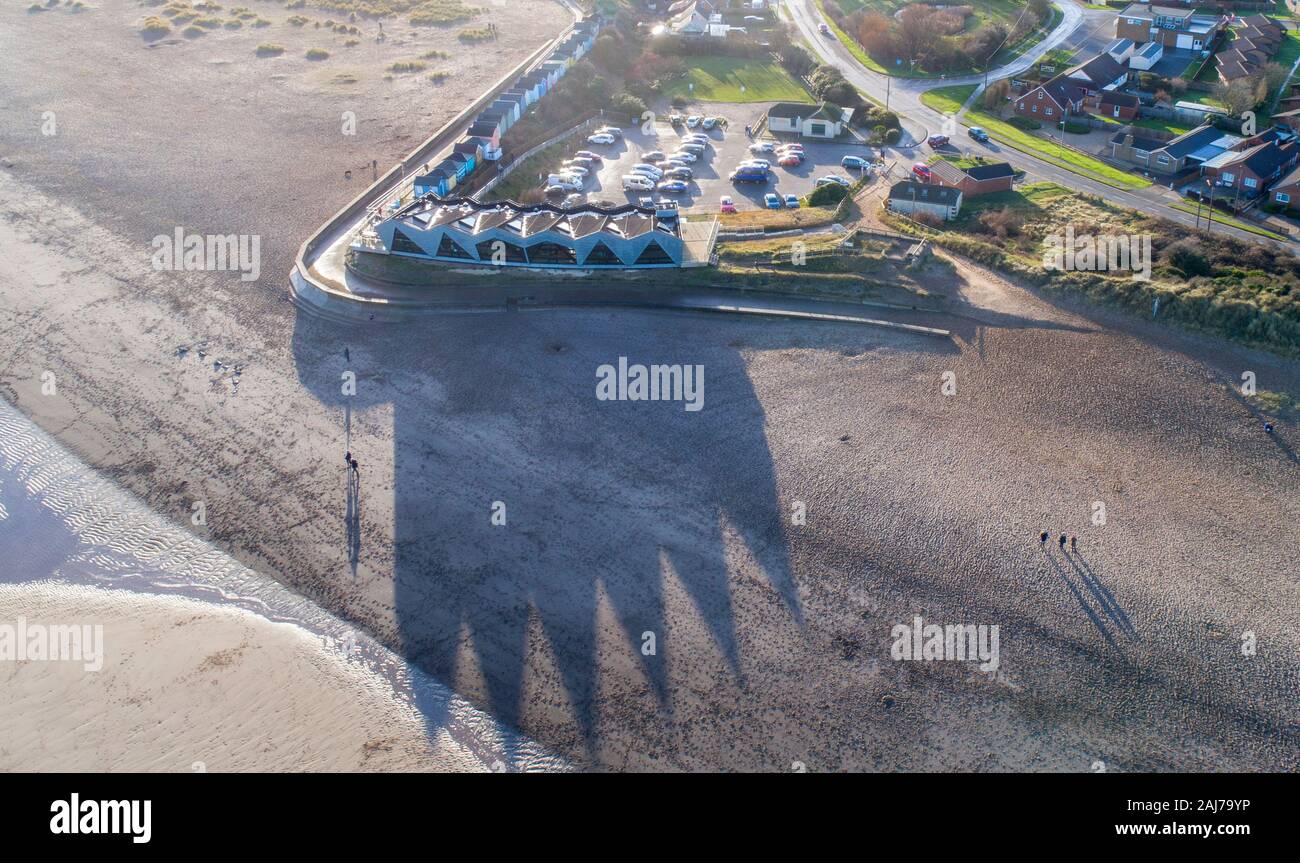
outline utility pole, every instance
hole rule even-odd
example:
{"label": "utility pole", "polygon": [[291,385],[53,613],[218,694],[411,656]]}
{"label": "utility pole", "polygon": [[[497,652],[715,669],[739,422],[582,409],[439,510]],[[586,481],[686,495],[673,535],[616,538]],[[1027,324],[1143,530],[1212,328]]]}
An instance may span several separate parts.
{"label": "utility pole", "polygon": [[886,111],[890,110],[889,109],[890,94],[891,90],[892,76],[887,75],[887,88],[885,106]]}
{"label": "utility pole", "polygon": [[1214,185],[1212,179],[1206,179],[1210,189],[1210,196],[1209,205],[1207,209],[1207,224],[1206,229],[1207,233],[1211,232],[1213,219]]}

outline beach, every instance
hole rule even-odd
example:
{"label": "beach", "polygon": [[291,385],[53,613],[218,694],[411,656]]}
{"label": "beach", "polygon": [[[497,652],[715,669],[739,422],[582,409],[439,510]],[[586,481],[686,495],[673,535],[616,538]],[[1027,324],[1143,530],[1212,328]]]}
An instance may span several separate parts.
{"label": "beach", "polygon": [[[446,698],[412,699],[427,736],[423,750],[405,713],[253,602],[168,630],[186,612],[140,589],[140,622],[124,637],[136,650],[202,632],[160,679],[230,687],[240,708],[293,711],[316,690],[340,746],[266,730],[277,747],[256,757],[242,746],[263,727],[246,711],[228,727],[219,708],[191,714],[192,730],[152,736],[116,763],[158,769],[269,769],[293,759],[339,769],[472,768],[626,770],[1093,771],[1289,770],[1296,768],[1300,573],[1300,433],[1286,421],[1271,436],[1237,386],[1248,369],[1264,389],[1300,393],[1295,362],[1041,295],[960,261],[955,313],[934,317],[951,339],[843,325],[617,308],[323,320],[290,304],[286,276],[297,243],[360,189],[337,179],[373,152],[387,166],[437,123],[437,116],[408,115],[398,96],[369,103],[386,135],[335,143],[336,99],[306,87],[286,99],[253,66],[190,64],[179,50],[127,61],[172,96],[231,76],[203,111],[114,116],[109,86],[52,61],[70,36],[87,37],[93,57],[138,48],[132,38],[98,38],[85,22],[0,45],[10,108],[34,119],[57,90],[64,131],[52,142],[17,124],[0,130],[0,398],[102,479],[159,520],[149,531],[110,528],[102,535],[156,560],[197,543],[222,594],[261,598],[280,588],[296,627],[323,615],[445,688]],[[920,614],[927,622],[1000,625],[1001,663],[995,675],[964,662],[894,662],[890,631]],[[176,228],[261,236],[262,276],[153,270],[149,239]],[[704,366],[704,408],[598,400],[597,368],[618,361]],[[18,581],[57,581],[68,550],[11,521],[0,547]],[[28,617],[83,608],[117,621],[130,617],[131,599],[112,594],[14,598],[5,608]],[[254,685],[285,652],[283,702]],[[15,716],[17,740],[41,739],[40,710]],[[1038,543],[1042,530],[1078,536],[1076,554]],[[238,662],[192,674],[212,655],[248,643]],[[63,701],[35,682],[29,697],[51,712]],[[275,110],[247,117],[240,88]],[[81,690],[88,704],[112,704],[97,681]],[[27,63],[50,69],[46,81],[13,74]],[[443,728],[475,761],[439,746]],[[366,745],[391,736],[398,742],[366,759]],[[76,740],[60,733],[63,760]]]}

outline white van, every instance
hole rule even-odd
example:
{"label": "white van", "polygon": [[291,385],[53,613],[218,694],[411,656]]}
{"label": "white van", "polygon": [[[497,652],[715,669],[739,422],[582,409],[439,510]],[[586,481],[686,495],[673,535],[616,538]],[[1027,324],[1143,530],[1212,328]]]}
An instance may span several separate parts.
{"label": "white van", "polygon": [[625,191],[651,191],[655,189],[655,182],[647,176],[640,174],[630,174],[622,177],[622,186]]}
{"label": "white van", "polygon": [[566,188],[580,189],[584,186],[583,178],[575,174],[566,173],[560,174],[552,174],[547,177],[547,185],[557,185]]}

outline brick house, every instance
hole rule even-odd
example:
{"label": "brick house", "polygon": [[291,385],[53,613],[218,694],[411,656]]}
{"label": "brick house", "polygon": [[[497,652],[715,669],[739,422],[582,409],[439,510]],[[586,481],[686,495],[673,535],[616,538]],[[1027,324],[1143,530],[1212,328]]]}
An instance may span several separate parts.
{"label": "brick house", "polygon": [[1153,131],[1131,128],[1116,133],[1111,140],[1111,156],[1118,161],[1127,162],[1154,173],[1171,176],[1195,169],[1210,160],[1243,144],[1245,139],[1226,133],[1211,125],[1204,125],[1178,136],[1165,140]]}
{"label": "brick house", "polygon": [[1015,171],[1009,163],[1000,163],[979,165],[961,169],[946,160],[940,160],[931,165],[931,184],[955,188],[961,191],[965,197],[971,197],[1011,190]]}
{"label": "brick house", "polygon": [[1300,167],[1293,169],[1275,184],[1269,194],[1269,202],[1292,209],[1300,209]]}
{"label": "brick house", "polygon": [[1098,100],[1104,92],[1116,90],[1127,81],[1128,71],[1108,53],[1102,53],[1061,73],[1044,83],[1028,90],[1016,99],[1014,103],[1016,113],[1032,119],[1045,119],[1052,123],[1058,122],[1068,115],[1083,112],[1086,99]]}
{"label": "brick house", "polygon": [[1132,3],[1119,12],[1116,21],[1115,38],[1128,39],[1138,45],[1155,41],[1163,47],[1197,51],[1209,49],[1218,35],[1227,25],[1224,17],[1194,14],[1193,8],[1137,3]]}
{"label": "brick house", "polygon": [[1212,181],[1217,190],[1215,195],[1229,193],[1239,197],[1252,198],[1262,195],[1269,186],[1293,168],[1300,157],[1300,144],[1294,141],[1282,142],[1274,138],[1242,150],[1228,150],[1201,165],[1201,174]]}

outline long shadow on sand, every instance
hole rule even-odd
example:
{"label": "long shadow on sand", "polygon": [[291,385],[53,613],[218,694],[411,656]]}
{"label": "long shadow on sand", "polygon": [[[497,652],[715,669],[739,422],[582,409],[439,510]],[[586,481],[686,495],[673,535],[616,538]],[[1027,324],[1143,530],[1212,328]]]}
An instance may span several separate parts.
{"label": "long shadow on sand", "polygon": [[[599,744],[602,733],[614,729],[636,749],[674,758],[672,738],[646,729],[670,724],[675,703],[709,683],[669,677],[675,651],[690,643],[694,662],[702,645],[719,658],[712,676],[745,690],[733,592],[738,547],[756,563],[788,623],[804,626],[788,553],[785,513],[765,432],[765,415],[739,347],[723,346],[725,336],[697,337],[706,328],[733,327],[751,348],[790,347],[790,330],[779,322],[732,324],[731,319],[688,314],[563,311],[439,316],[403,323],[332,323],[300,312],[293,337],[298,376],[317,399],[360,413],[371,407],[392,404],[394,479],[393,609],[396,651],[505,723],[588,767],[613,766]],[[603,402],[596,399],[596,368],[624,356],[631,362],[705,365],[704,410],[690,412],[679,402]],[[351,446],[363,465],[358,505],[366,500],[368,454],[354,433]],[[878,344],[874,331],[845,327],[843,344]],[[356,397],[340,396],[339,376],[348,366],[358,374]],[[683,618],[701,621],[702,632],[690,641],[673,633]],[[447,718],[432,708],[425,715],[432,734]]]}

